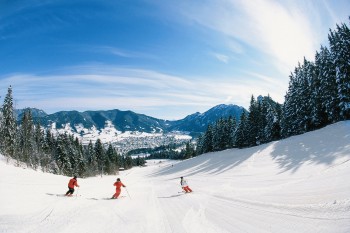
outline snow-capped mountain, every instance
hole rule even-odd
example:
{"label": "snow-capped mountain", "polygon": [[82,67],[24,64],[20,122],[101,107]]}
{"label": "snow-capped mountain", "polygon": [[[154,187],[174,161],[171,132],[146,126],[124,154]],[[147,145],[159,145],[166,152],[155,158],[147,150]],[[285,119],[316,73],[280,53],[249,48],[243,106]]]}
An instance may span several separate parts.
{"label": "snow-capped mountain", "polygon": [[238,119],[245,108],[235,105],[226,105],[222,104],[214,107],[203,113],[195,113],[188,116],[183,119],[171,121],[159,119],[130,111],[113,110],[101,111],[87,111],[83,112],[73,111],[64,111],[42,116],[37,116],[36,119],[40,121],[43,126],[49,126],[54,123],[57,129],[64,129],[69,124],[72,128],[73,131],[78,132],[82,127],[88,129],[94,128],[98,130],[105,128],[107,122],[111,122],[117,131],[125,132],[128,131],[135,131],[149,133],[161,133],[174,131],[185,132],[190,135],[204,132],[209,124],[214,124],[219,118],[232,116]]}
{"label": "snow-capped mountain", "polygon": [[142,114],[138,114],[131,111],[123,111],[115,109],[116,110],[98,111],[87,111],[83,112],[73,111],[62,111],[38,118],[43,126],[47,126],[55,123],[57,128],[64,128],[68,124],[77,132],[82,126],[87,129],[94,128],[98,130],[105,128],[106,122],[110,121],[118,131],[139,131],[153,133],[157,133],[162,132],[165,127],[166,121],[147,116]]}
{"label": "snow-capped mountain", "polygon": [[[94,142],[99,138],[104,144],[111,143],[122,152],[126,152],[134,149],[143,148],[152,148],[163,145],[174,144],[183,144],[195,136],[205,131],[208,125],[215,123],[218,119],[232,116],[238,119],[245,108],[234,105],[226,105],[222,104],[214,107],[203,113],[196,113],[188,116],[181,120],[171,121],[159,119],[130,111],[113,110],[99,111],[87,111],[83,112],[73,111],[62,111],[52,114],[47,114],[42,111],[35,109],[32,114],[35,121],[39,121],[42,126],[50,130],[55,135],[67,133],[79,138],[83,144],[87,144],[91,141]],[[19,110],[17,114],[23,114],[23,110]]]}
{"label": "snow-capped mountain", "polygon": [[181,120],[175,121],[171,123],[170,129],[180,131],[190,132],[191,135],[197,135],[200,133],[204,132],[209,124],[214,124],[218,119],[223,118],[227,118],[230,116],[234,117],[238,120],[243,111],[247,111],[244,108],[236,105],[228,105],[222,104],[214,107],[203,113],[198,112],[188,116]]}
{"label": "snow-capped mountain", "polygon": [[[174,131],[185,132],[188,134],[197,134],[205,131],[208,125],[215,123],[218,119],[232,116],[238,119],[243,111],[245,111],[245,108],[235,105],[228,105],[222,104],[214,107],[203,113],[198,112],[190,115],[180,120],[176,120],[172,121],[159,119],[130,111],[113,110],[99,111],[87,111],[83,112],[73,111],[62,111],[51,114],[47,114],[42,110],[31,108],[33,118],[41,123],[45,127],[50,127],[54,124],[56,129],[66,129],[68,124],[72,129],[68,129],[80,134],[86,132],[82,129],[103,130],[109,122],[114,126],[116,131],[126,132],[127,131],[134,131],[150,133],[161,133]],[[25,109],[21,109],[16,111],[19,122]]]}

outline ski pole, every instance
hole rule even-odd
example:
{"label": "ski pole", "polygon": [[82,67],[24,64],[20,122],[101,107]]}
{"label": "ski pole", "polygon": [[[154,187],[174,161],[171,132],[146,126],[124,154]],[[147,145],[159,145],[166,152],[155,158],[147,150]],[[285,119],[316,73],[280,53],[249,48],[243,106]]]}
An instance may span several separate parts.
{"label": "ski pole", "polygon": [[129,197],[131,200],[131,197],[126,187],[125,190],[126,190]]}
{"label": "ski pole", "polygon": [[78,192],[79,194],[80,187],[78,187],[76,195],[76,199],[78,196]]}

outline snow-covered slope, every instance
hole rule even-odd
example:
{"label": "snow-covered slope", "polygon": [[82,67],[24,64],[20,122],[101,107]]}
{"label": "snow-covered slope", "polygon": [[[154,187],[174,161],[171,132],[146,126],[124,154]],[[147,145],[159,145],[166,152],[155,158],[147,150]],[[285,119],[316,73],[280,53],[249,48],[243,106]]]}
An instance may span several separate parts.
{"label": "snow-covered slope", "polygon": [[[322,232],[350,232],[350,121],[338,123],[316,131],[248,149],[236,149],[206,154],[183,162],[165,161],[150,161],[146,168],[135,168],[123,172],[118,176],[97,177],[77,180],[81,186],[77,191],[78,195],[70,198],[55,195],[67,192],[68,177],[47,174],[17,167],[7,164],[4,159],[0,162],[0,232],[150,232],[154,233],[175,232]],[[113,183],[119,176],[127,187],[122,192],[123,198],[116,200],[104,200],[114,193]],[[179,184],[179,176],[185,176],[194,192],[190,194],[182,194]]]}

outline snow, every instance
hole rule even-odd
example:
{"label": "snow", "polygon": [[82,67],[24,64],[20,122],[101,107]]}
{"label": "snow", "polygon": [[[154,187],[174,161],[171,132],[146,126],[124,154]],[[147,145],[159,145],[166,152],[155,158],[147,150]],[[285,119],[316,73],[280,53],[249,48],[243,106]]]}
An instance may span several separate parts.
{"label": "snow", "polygon": [[[2,157],[0,164],[0,232],[146,232],[158,233],[171,232],[306,232],[350,232],[350,146],[350,121],[345,121],[324,128],[320,130],[259,146],[242,150],[236,149],[207,154],[184,161],[153,160],[148,162],[146,167],[138,167],[121,172],[118,176],[109,176],[78,179],[80,186],[76,191],[77,196],[69,197],[56,196],[66,192],[69,177],[49,174],[13,166]],[[115,190],[113,184],[119,176],[127,188],[122,190],[123,198],[115,200],[104,199],[112,196]],[[184,176],[194,192],[190,194],[180,194],[180,176]]]}

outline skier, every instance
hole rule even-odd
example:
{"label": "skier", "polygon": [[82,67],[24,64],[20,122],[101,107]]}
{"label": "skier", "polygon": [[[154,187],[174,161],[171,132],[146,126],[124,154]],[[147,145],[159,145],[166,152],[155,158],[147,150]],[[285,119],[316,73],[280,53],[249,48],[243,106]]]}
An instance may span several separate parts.
{"label": "skier", "polygon": [[65,196],[72,196],[72,195],[74,192],[74,187],[80,187],[77,182],[77,177],[76,175],[69,181],[68,186],[69,190],[66,192]]}
{"label": "skier", "polygon": [[189,188],[189,187],[186,180],[182,177],[181,176],[181,180],[180,183],[182,187],[182,189],[186,192],[184,193],[189,193],[193,191]]}
{"label": "skier", "polygon": [[117,181],[112,185],[116,186],[116,192],[112,197],[111,199],[117,199],[121,192],[121,187],[123,187],[121,186],[126,187],[121,181],[120,178],[117,178]]}

